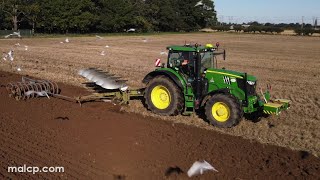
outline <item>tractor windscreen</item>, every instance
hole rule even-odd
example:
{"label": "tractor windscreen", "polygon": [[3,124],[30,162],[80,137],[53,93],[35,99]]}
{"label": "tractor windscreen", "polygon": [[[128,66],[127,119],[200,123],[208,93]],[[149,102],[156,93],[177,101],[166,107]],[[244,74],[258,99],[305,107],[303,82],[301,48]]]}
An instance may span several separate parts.
{"label": "tractor windscreen", "polygon": [[176,51],[172,51],[168,53],[170,54],[169,55],[168,64],[170,67],[174,67],[179,66],[185,62],[186,63],[190,65],[193,65],[195,56],[195,52]]}
{"label": "tractor windscreen", "polygon": [[200,53],[201,59],[201,70],[204,71],[206,69],[210,68],[214,68],[214,62],[213,53],[211,52],[202,52],[204,53]]}

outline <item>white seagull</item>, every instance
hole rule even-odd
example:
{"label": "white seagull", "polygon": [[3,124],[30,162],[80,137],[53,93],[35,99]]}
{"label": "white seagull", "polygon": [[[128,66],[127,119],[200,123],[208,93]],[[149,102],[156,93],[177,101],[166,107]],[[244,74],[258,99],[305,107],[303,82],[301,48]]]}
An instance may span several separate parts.
{"label": "white seagull", "polygon": [[14,56],[13,52],[15,51],[11,50],[8,52],[8,57],[10,61],[13,61],[14,60]]}
{"label": "white seagull", "polygon": [[209,170],[218,172],[214,167],[207,162],[206,161],[200,162],[201,161],[197,161],[195,162],[194,162],[192,166],[190,168],[187,173],[189,177],[190,177],[201,174],[201,176],[204,172]]}
{"label": "white seagull", "polygon": [[20,31],[18,32],[14,32],[11,34],[5,36],[3,37],[8,38],[12,36],[19,36],[17,37],[21,38]]}
{"label": "white seagull", "polygon": [[160,55],[168,55],[168,53],[164,51],[162,51],[161,50]]}
{"label": "white seagull", "polygon": [[99,39],[103,39],[103,37],[96,35],[96,38]]}
{"label": "white seagull", "polygon": [[203,4],[202,0],[198,2],[197,2],[195,6],[194,7],[200,6],[204,5]]}

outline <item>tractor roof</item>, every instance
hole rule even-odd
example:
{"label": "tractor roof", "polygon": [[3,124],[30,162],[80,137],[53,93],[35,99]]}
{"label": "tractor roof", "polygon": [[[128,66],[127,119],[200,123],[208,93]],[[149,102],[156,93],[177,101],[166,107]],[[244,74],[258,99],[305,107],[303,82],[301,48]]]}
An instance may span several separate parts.
{"label": "tractor roof", "polygon": [[168,46],[167,49],[171,51],[171,50],[174,51],[180,51],[195,52],[212,51],[216,49],[216,47],[211,45],[212,44],[207,44],[206,46],[188,45],[180,46],[182,45],[176,45]]}

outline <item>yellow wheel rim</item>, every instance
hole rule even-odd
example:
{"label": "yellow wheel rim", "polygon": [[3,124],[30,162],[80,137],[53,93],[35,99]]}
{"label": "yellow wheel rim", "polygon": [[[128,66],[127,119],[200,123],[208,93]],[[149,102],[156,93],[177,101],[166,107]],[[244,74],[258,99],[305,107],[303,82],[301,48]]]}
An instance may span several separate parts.
{"label": "yellow wheel rim", "polygon": [[215,119],[219,122],[224,122],[228,120],[230,116],[230,109],[225,103],[221,102],[216,102],[212,107],[212,114]]}
{"label": "yellow wheel rim", "polygon": [[171,102],[171,98],[169,90],[165,87],[161,85],[158,85],[153,88],[151,92],[151,100],[154,106],[159,109],[164,109],[168,108]]}

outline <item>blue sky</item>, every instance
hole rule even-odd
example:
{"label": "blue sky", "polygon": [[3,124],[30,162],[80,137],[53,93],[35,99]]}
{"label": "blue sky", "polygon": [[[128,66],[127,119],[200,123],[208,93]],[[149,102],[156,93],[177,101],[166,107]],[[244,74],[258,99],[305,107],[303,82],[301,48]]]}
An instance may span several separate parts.
{"label": "blue sky", "polygon": [[267,22],[278,23],[285,22],[283,23],[298,22],[302,22],[302,16],[304,16],[304,23],[312,23],[316,17],[320,22],[320,0],[214,0],[215,8],[218,14],[219,21],[227,22],[231,21],[232,22],[239,23],[252,21]]}

